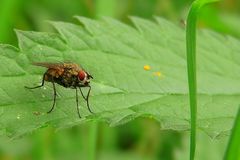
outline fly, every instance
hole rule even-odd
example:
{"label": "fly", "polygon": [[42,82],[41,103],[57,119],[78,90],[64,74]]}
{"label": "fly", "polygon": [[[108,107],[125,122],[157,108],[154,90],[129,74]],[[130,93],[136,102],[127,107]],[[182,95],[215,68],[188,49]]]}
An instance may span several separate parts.
{"label": "fly", "polygon": [[[75,89],[76,93],[76,99],[78,115],[81,118],[78,101],[78,89],[79,89],[82,96],[87,103],[88,110],[92,113],[93,113],[89,105],[89,97],[91,89],[90,83],[90,79],[94,79],[91,75],[78,65],[74,63],[50,63],[41,62],[37,63],[33,63],[33,65],[44,67],[48,68],[47,69],[43,76],[41,85],[33,87],[29,87],[25,86],[25,88],[30,89],[34,89],[39,88],[44,86],[45,81],[51,82],[53,86],[53,103],[51,109],[46,113],[51,113],[53,110],[55,106],[56,102],[56,90],[55,83],[56,83],[66,88],[70,88]],[[86,98],[81,89],[81,88],[85,88],[83,87],[87,87],[89,88],[87,94]]]}

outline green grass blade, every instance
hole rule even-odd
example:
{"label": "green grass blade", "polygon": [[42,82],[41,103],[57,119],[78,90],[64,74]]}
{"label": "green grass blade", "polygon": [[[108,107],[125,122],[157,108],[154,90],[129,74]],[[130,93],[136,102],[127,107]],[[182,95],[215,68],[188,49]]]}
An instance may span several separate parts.
{"label": "green grass blade", "polygon": [[234,127],[232,131],[231,138],[230,136],[228,147],[225,154],[225,158],[223,159],[228,160],[235,160],[240,159],[240,135],[239,137],[240,133],[240,106],[238,112],[236,119],[235,118],[235,122]]}
{"label": "green grass blade", "polygon": [[199,11],[205,4],[217,1],[219,0],[197,0],[195,1],[194,1],[190,9],[187,19],[186,43],[187,51],[187,62],[188,74],[189,94],[190,101],[191,119],[191,125],[190,146],[190,159],[192,160],[194,159],[196,144],[196,129],[197,109],[197,93],[196,72],[196,30],[197,16]]}

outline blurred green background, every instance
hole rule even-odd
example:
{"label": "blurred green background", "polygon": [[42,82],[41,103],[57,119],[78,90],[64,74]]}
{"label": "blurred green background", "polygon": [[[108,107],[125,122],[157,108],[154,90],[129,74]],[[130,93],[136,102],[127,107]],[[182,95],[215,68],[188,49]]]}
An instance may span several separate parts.
{"label": "blurred green background", "polygon": [[[129,16],[136,16],[151,19],[155,16],[159,16],[164,17],[178,25],[184,27],[184,23],[190,4],[194,1],[186,0],[0,0],[0,43],[7,43],[17,46],[17,39],[13,29],[53,32],[53,28],[47,24],[47,20],[75,22],[73,15],[79,15],[95,19],[99,19],[103,16],[109,16],[120,20],[125,23],[130,24]],[[98,123],[98,132],[96,144],[97,154],[97,159],[122,159],[126,160],[134,159],[155,160],[153,159],[170,160],[176,159],[181,160],[188,159],[189,151],[189,132],[161,131],[161,126],[153,120],[141,118],[133,121],[125,125],[113,128],[108,127],[105,123]],[[39,130],[31,134],[18,139],[12,140],[6,137],[0,137],[0,160],[21,160],[44,159],[49,160],[81,159],[86,159],[90,158],[88,148],[89,144],[88,140],[90,128],[92,124],[90,122],[83,125],[55,132],[54,128],[48,127]],[[240,0],[226,0],[209,6],[202,10],[199,16],[199,28],[206,28],[214,30],[223,34],[228,34],[240,39]],[[204,133],[198,132],[196,159],[214,160],[222,159],[228,138],[223,136],[221,139],[211,139]]]}

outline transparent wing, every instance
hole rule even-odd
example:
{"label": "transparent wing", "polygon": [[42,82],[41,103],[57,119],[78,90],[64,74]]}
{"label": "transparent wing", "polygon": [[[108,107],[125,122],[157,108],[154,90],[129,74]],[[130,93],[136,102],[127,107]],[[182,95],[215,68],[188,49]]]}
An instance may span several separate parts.
{"label": "transparent wing", "polygon": [[32,63],[33,65],[38,66],[49,68],[53,68],[54,69],[64,67],[64,64],[62,63],[56,63],[42,62],[36,62]]}

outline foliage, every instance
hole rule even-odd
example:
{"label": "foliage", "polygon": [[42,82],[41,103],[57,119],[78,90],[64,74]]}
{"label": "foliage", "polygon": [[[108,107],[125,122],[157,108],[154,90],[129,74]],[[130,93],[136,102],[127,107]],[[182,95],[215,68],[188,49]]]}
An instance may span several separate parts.
{"label": "foliage", "polygon": [[[50,33],[23,31],[17,31],[20,49],[7,45],[1,45],[0,50],[1,69],[0,74],[0,134],[6,134],[11,137],[23,135],[43,126],[51,125],[57,128],[70,127],[94,119],[109,122],[110,126],[120,125],[140,116],[153,118],[160,122],[163,129],[184,130],[189,129],[189,112],[186,64],[184,29],[156,16],[156,23],[135,17],[131,18],[136,28],[131,27],[113,19],[107,18],[97,21],[81,17],[76,17],[84,26],[63,22],[50,22],[59,33]],[[199,102],[197,127],[213,137],[229,133],[233,123],[238,104],[240,86],[238,82],[240,66],[239,51],[240,42],[232,37],[225,37],[213,32],[204,30],[199,32],[198,60],[198,94]],[[95,114],[88,113],[85,102],[81,101],[80,109],[84,118],[79,119],[76,112],[75,91],[57,86],[58,97],[56,109],[50,114],[46,114],[52,103],[52,87],[47,84],[44,88],[33,90],[24,89],[24,85],[31,86],[40,83],[45,68],[32,67],[31,63],[36,61],[47,62],[71,61],[80,64],[94,76],[92,83],[93,91],[90,97],[90,104]],[[147,71],[143,70],[144,65],[150,65],[151,69]]]}

